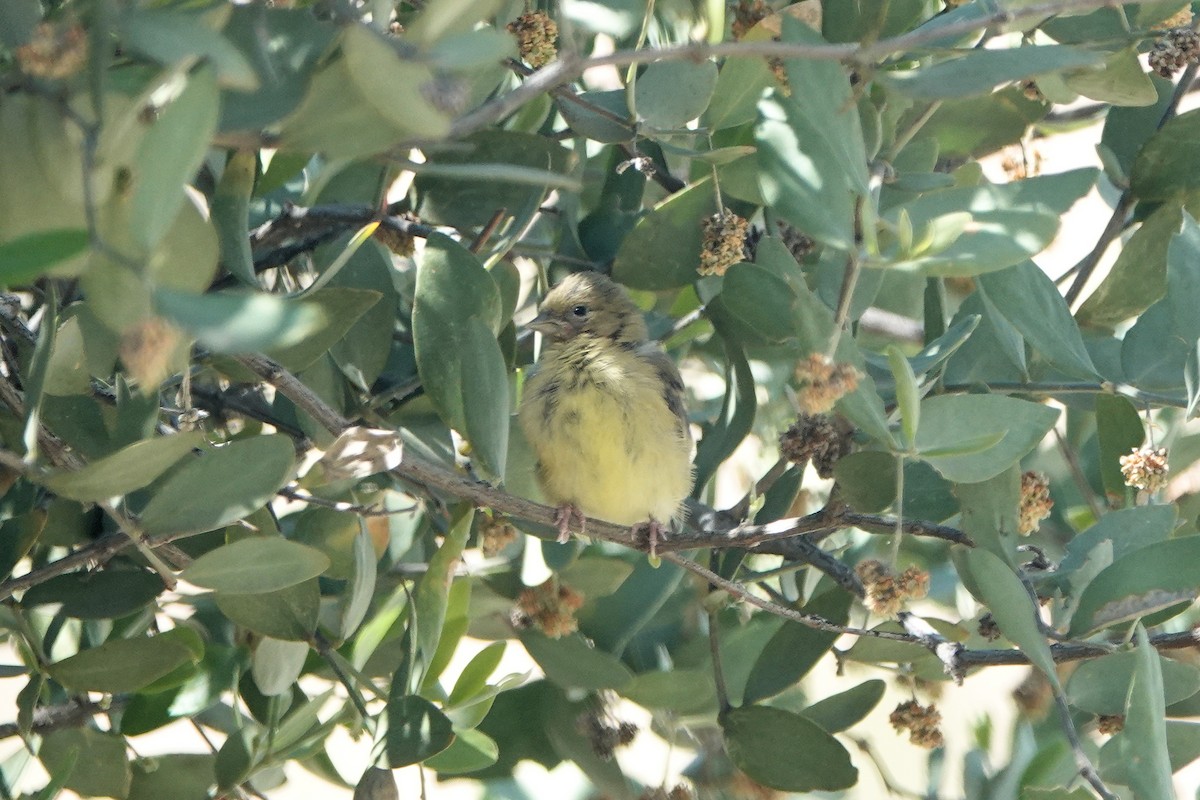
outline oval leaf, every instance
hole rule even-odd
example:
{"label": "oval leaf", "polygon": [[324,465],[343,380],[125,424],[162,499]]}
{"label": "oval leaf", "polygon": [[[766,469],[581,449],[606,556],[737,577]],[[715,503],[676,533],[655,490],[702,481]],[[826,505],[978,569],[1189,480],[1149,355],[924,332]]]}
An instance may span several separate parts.
{"label": "oval leaf", "polygon": [[731,710],[720,718],[727,752],[733,763],[755,780],[765,785],[779,790],[804,792],[820,790],[830,791],[848,788],[857,782],[857,770],[851,763],[849,754],[839,742],[815,723],[799,715],[780,709],[761,706],[749,706]]}
{"label": "oval leaf", "polygon": [[182,579],[204,588],[234,594],[257,594],[271,592],[293,586],[320,575],[330,566],[330,559],[317,549],[278,537],[255,536],[228,544],[204,554],[179,575]]}

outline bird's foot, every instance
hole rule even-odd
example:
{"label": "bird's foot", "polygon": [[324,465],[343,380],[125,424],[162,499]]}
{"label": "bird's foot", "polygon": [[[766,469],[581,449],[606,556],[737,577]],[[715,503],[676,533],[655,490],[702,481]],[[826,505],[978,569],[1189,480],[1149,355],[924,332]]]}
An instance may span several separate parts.
{"label": "bird's foot", "polygon": [[658,543],[667,539],[668,526],[652,518],[651,518],[643,522],[636,523],[632,528],[634,536],[640,538],[644,533],[649,554],[652,560],[658,560],[657,550]]}
{"label": "bird's foot", "polygon": [[579,521],[579,532],[582,536],[586,531],[586,519],[578,507],[573,504],[569,503],[556,508],[554,519],[558,532],[557,543],[568,543],[571,534],[570,527],[573,518]]}

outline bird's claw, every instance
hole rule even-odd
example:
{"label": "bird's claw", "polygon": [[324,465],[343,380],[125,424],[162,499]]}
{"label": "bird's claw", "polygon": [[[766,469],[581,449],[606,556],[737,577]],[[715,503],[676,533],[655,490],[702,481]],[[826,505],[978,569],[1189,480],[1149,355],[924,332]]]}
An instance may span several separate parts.
{"label": "bird's claw", "polygon": [[554,519],[558,532],[557,542],[561,544],[569,542],[571,534],[570,527],[572,518],[578,519],[579,525],[579,532],[582,536],[586,531],[586,518],[575,504],[566,504],[556,509]]}
{"label": "bird's claw", "polygon": [[633,533],[638,537],[643,531],[645,534],[649,555],[651,559],[658,559],[657,548],[659,541],[664,541],[668,538],[667,533],[667,526],[652,518],[646,521],[638,523],[633,526]]}

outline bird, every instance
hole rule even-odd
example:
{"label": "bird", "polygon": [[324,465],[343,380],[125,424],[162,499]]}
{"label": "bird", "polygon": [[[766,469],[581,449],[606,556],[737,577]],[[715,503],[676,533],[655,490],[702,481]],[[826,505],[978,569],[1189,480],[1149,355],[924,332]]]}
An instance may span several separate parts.
{"label": "bird", "polygon": [[635,535],[645,532],[652,557],[692,487],[692,440],[684,398],[684,386],[674,363],[655,342],[650,341],[643,316],[624,288],[598,271],[582,271],[569,274],[543,298],[536,317],[527,325],[547,338],[537,367],[525,384],[517,419],[537,459],[536,474],[546,500],[557,507],[555,518],[559,542],[569,541],[572,518],[579,521],[580,533],[585,533],[585,515],[633,528]]}

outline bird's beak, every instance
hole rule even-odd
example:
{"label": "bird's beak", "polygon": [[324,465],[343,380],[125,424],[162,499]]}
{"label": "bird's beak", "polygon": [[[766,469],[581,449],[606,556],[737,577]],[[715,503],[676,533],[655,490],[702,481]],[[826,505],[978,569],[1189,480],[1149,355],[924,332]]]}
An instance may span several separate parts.
{"label": "bird's beak", "polygon": [[567,323],[561,319],[553,317],[542,311],[532,320],[528,323],[528,327],[553,339],[563,339],[568,335],[569,331]]}

